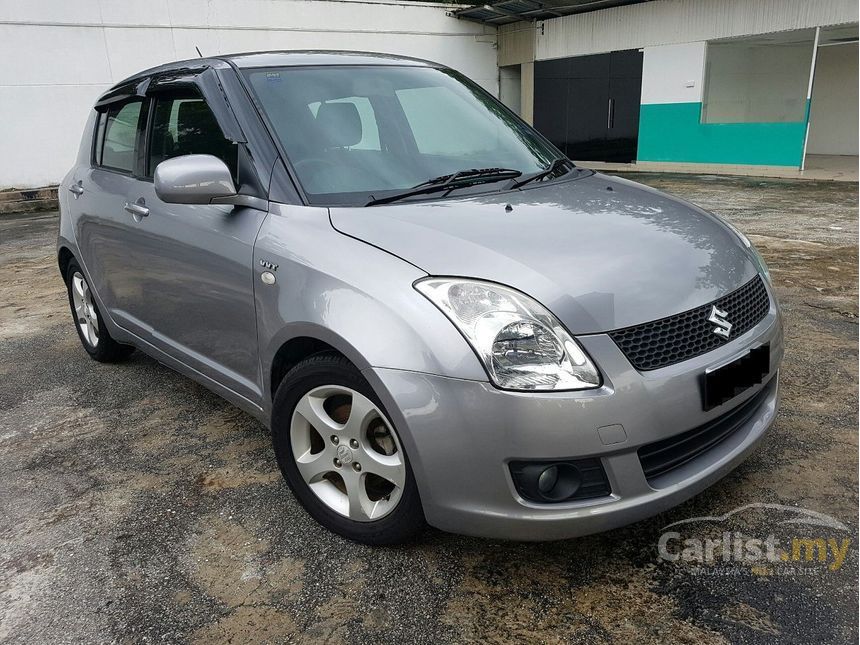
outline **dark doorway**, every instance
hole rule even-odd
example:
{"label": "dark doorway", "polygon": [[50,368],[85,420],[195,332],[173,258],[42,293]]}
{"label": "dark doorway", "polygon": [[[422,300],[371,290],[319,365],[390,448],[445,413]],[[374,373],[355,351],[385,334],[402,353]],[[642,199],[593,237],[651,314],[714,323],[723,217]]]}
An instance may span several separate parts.
{"label": "dark doorway", "polygon": [[636,160],[642,71],[642,52],[633,49],[602,54],[535,62],[534,113],[535,127],[546,136],[571,159],[619,162],[628,162]]}

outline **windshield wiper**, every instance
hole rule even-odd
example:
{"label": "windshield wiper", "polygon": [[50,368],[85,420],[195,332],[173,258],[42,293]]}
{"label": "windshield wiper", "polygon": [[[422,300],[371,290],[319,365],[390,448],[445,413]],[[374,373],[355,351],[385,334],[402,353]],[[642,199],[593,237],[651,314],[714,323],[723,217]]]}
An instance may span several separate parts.
{"label": "windshield wiper", "polygon": [[515,189],[534,181],[542,179],[556,172],[565,165],[569,164],[572,168],[574,165],[565,158],[555,158],[548,167],[512,184],[510,188]]}
{"label": "windshield wiper", "polygon": [[513,169],[492,167],[488,168],[463,170],[429,179],[406,190],[390,195],[378,198],[372,197],[364,206],[371,206],[394,202],[411,196],[443,191],[449,191],[457,188],[484,183],[488,183],[508,179],[514,179],[520,176],[523,172]]}

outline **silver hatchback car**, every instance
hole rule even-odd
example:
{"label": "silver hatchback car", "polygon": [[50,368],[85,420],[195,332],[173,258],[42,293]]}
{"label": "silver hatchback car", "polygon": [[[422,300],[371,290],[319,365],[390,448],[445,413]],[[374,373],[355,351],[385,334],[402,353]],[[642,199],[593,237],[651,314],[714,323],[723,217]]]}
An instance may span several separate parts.
{"label": "silver hatchback car", "polygon": [[497,100],[450,68],[415,59],[362,53],[309,51],[240,54],[173,63],[136,74],[100,97],[86,126],[76,164],[62,183],[58,260],[82,345],[96,361],[118,361],[136,347],[226,398],[270,426],[278,464],[298,500],[321,525],[354,540],[381,545],[408,540],[428,523],[445,531],[522,540],[559,539],[601,531],[639,520],[678,504],[725,475],[752,451],[776,417],[777,375],[783,352],[782,323],[766,267],[747,238],[716,216],[647,187],[579,168]]}

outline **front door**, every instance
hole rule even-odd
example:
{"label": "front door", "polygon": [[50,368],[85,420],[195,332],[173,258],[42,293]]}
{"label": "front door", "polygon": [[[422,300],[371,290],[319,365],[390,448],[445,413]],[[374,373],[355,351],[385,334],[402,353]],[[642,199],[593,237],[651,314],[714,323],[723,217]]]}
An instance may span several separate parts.
{"label": "front door", "polygon": [[155,193],[152,176],[158,163],[172,157],[189,154],[210,154],[221,158],[232,170],[236,181],[237,145],[224,138],[212,112],[201,97],[190,89],[185,92],[160,93],[152,98],[144,171],[129,192],[128,200],[142,209],[136,219],[135,242],[129,250],[126,261],[135,274],[137,292],[134,304],[128,307],[126,320],[120,322],[163,351],[249,400],[259,402],[261,395],[261,382],[258,358],[254,296],[253,247],[266,213],[250,208],[221,205],[188,205],[163,203]]}
{"label": "front door", "polygon": [[635,161],[637,152],[642,66],[642,51],[628,50],[601,54],[535,62],[534,122],[536,127],[570,158],[576,160],[626,162]]}

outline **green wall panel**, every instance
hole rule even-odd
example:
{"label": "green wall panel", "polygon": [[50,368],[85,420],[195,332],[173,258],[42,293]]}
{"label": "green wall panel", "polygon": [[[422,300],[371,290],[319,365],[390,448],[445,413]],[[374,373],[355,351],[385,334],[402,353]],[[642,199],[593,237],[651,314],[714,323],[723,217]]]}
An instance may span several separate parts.
{"label": "green wall panel", "polygon": [[701,103],[697,103],[645,104],[640,106],[640,117],[638,147],[638,160],[751,165],[800,166],[807,122],[775,123],[734,123],[716,124],[700,122]]}

